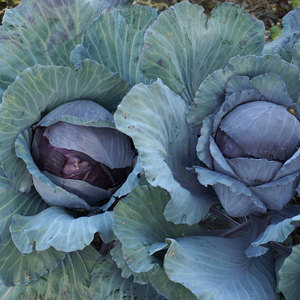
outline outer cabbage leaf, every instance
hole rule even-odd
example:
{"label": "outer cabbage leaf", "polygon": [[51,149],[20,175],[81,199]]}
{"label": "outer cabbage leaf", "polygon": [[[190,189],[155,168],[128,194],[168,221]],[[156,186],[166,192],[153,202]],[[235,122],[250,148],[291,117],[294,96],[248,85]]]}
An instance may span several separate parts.
{"label": "outer cabbage leaf", "polygon": [[294,64],[300,69],[300,41],[295,44],[294,51],[292,55],[292,61],[290,61]]}
{"label": "outer cabbage leaf", "polygon": [[[151,271],[151,272],[136,273],[131,270],[123,254],[122,250],[122,246],[121,241],[117,240],[114,242],[114,246],[110,252],[111,257],[116,264],[118,268],[122,270],[121,275],[124,278],[128,278],[132,275],[134,279],[134,282],[141,284],[145,284],[149,282],[151,277],[152,283],[158,277],[161,283],[165,279],[162,277],[162,273],[166,275],[163,270],[158,267],[156,268],[156,272]],[[163,289],[158,289],[159,292],[169,298],[170,298],[169,293],[174,287],[166,276],[165,284],[161,284]],[[171,285],[169,289],[166,288],[170,283]],[[175,289],[176,294],[180,290]],[[153,285],[157,288],[157,285],[154,283]],[[166,290],[167,294],[163,291]],[[184,289],[180,289],[181,292]],[[167,243],[163,243],[167,245]]]}
{"label": "outer cabbage leaf", "polygon": [[196,300],[196,298],[194,294],[188,289],[182,285],[173,281],[170,280],[165,271],[163,268],[158,268],[157,270],[152,272],[151,275],[151,282],[152,284],[159,293],[163,295],[168,299],[173,300],[183,299]]}
{"label": "outer cabbage leaf", "polygon": [[0,284],[0,298],[3,299],[16,299],[16,296],[19,296],[19,292],[21,289],[19,288],[18,290],[15,286],[15,288],[10,287],[12,288],[7,287],[1,283]]}
{"label": "outer cabbage leaf", "polygon": [[135,146],[138,150],[147,180],[154,186],[159,186],[167,190],[171,196],[171,200],[167,205],[164,213],[167,219],[177,224],[180,223],[193,224],[197,222],[205,216],[212,202],[213,195],[209,189],[204,189],[197,181],[196,175],[186,168],[191,167],[198,161],[194,150],[196,143],[196,136],[192,135],[186,122],[185,117],[186,105],[183,100],[166,86],[158,79],[154,84],[147,86],[143,84],[136,85],[123,99],[114,115],[116,127],[132,138]]}
{"label": "outer cabbage leaf", "polygon": [[45,251],[41,252],[34,251],[27,255],[23,256],[16,247],[10,238],[3,241],[0,245],[1,248],[0,253],[0,274],[1,282],[8,286],[19,285],[25,285],[35,281],[49,272],[55,270],[61,260],[65,257],[65,253],[56,251],[53,247]]}
{"label": "outer cabbage leaf", "polygon": [[201,234],[203,231],[197,224],[190,227],[186,225],[176,225],[166,220],[163,215],[164,208],[169,199],[169,195],[164,189],[144,186],[135,188],[131,193],[118,203],[114,210],[114,224],[113,229],[116,235],[122,244],[122,250],[130,269],[137,273],[146,272],[152,269],[155,265],[159,264],[159,260],[154,255],[153,257],[149,252],[153,243],[164,242],[167,237],[179,237],[187,235]]}
{"label": "outer cabbage leaf", "polygon": [[285,15],[282,21],[283,28],[280,36],[271,42],[266,44],[263,50],[263,54],[279,54],[285,61],[291,62],[295,46],[295,44],[299,41],[300,37],[300,7],[299,7]]}
{"label": "outer cabbage leaf", "polygon": [[217,237],[186,237],[175,240],[169,239],[170,245],[164,261],[164,266],[167,274],[171,280],[182,284],[191,290],[196,295],[198,299],[204,300],[208,299],[212,300],[243,299],[255,299],[259,300],[268,299],[279,299],[279,294],[275,293],[276,284],[274,268],[274,261],[272,255],[268,254],[255,259],[247,257],[244,252],[248,244],[244,237],[233,239],[228,239]]}
{"label": "outer cabbage leaf", "polygon": [[220,69],[209,75],[202,83],[198,90],[193,103],[188,110],[187,117],[188,123],[196,133],[200,132],[202,123],[205,117],[215,112],[218,107],[222,104],[225,98],[225,93],[227,84],[230,78],[237,75],[240,76],[247,76],[251,79],[262,74],[272,73],[279,76],[284,82],[289,95],[296,103],[300,94],[299,70],[295,65],[288,63],[280,58],[278,55],[266,55],[259,57],[251,55],[242,57],[238,56],[231,58],[226,66],[222,69]]}
{"label": "outer cabbage leaf", "polygon": [[114,240],[114,245],[110,252],[111,257],[112,259],[115,263],[118,268],[121,269],[121,276],[124,278],[129,278],[132,274],[134,277],[134,282],[141,283],[139,284],[144,284],[148,282],[149,281],[149,277],[147,273],[134,273],[129,267],[124,257],[123,258],[122,247],[121,241],[117,240],[115,242]]}
{"label": "outer cabbage leaf", "polygon": [[254,54],[259,55],[263,49],[264,41],[264,28],[263,23],[255,19],[248,14],[245,14],[244,9],[232,3],[225,3],[216,6],[208,20],[203,12],[203,8],[197,5],[193,5],[186,1],[175,5],[161,14],[149,29],[146,31],[144,51],[141,61],[141,69],[145,76],[151,78],[161,78],[163,82],[184,99],[188,104],[192,101],[199,86],[202,80],[209,74],[225,65],[230,57],[238,55]]}
{"label": "outer cabbage leaf", "polygon": [[284,242],[288,237],[295,229],[296,227],[300,227],[300,206],[291,205],[279,212],[272,212],[271,217],[271,224],[267,227],[265,231],[258,236],[251,244],[251,245],[247,251],[248,256],[250,257],[252,256],[250,251],[253,251],[253,247],[258,249],[258,255],[254,255],[257,256],[263,254],[268,251],[267,247],[262,246],[272,241],[275,242]]}
{"label": "outer cabbage leaf", "polygon": [[22,160],[17,158],[14,152],[14,144],[18,134],[25,129],[36,123],[45,115],[56,107],[64,103],[80,99],[85,100],[91,100],[101,105],[108,110],[114,110],[127,90],[128,86],[118,75],[111,72],[103,66],[93,61],[85,60],[76,69],[52,66],[44,67],[38,65],[25,70],[9,88],[4,93],[0,116],[1,116],[0,127],[0,156],[5,174],[14,182],[15,188],[22,188],[22,190],[30,190],[31,182],[24,184],[24,178],[28,177],[25,164]]}
{"label": "outer cabbage leaf", "polygon": [[118,72],[123,79],[133,85],[141,82],[145,83],[149,82],[139,70],[139,65],[140,57],[143,45],[144,33],[147,28],[155,19],[157,15],[156,10],[146,6],[140,6],[134,5],[124,9],[106,10],[89,26],[81,44],[74,49],[71,54],[71,59],[74,64],[79,62],[87,58],[94,60],[105,66],[114,72]]}
{"label": "outer cabbage leaf", "polygon": [[292,254],[285,259],[281,267],[278,272],[278,279],[279,277],[278,285],[278,289],[283,293],[287,300],[295,300],[299,299],[299,295],[300,273],[300,245],[298,245],[293,247]]}
{"label": "outer cabbage leaf", "polygon": [[169,199],[169,195],[164,189],[144,186],[135,188],[131,193],[118,203],[114,210],[114,225],[113,229],[116,235],[122,244],[122,252],[113,251],[113,257],[118,263],[118,265],[124,268],[122,274],[127,276],[133,273],[136,281],[139,282],[150,280],[158,292],[170,299],[176,299],[177,295],[181,299],[193,299],[193,297],[187,289],[170,281],[161,267],[161,261],[154,253],[164,249],[167,245],[164,240],[169,237],[180,237],[188,235],[196,235],[201,234],[205,231],[198,225],[189,226],[185,225],[176,225],[166,220],[163,214],[164,208]]}
{"label": "outer cabbage leaf", "polygon": [[20,284],[27,284],[35,281],[42,276],[55,269],[59,263],[65,256],[64,252],[59,252],[51,248],[46,251],[41,252],[35,251],[28,255],[22,255],[12,241],[9,230],[13,215],[17,213],[25,216],[35,214],[46,208],[46,205],[35,191],[28,194],[13,191],[9,187],[9,181],[1,174],[0,199],[0,254],[0,279],[5,285],[10,286]]}
{"label": "outer cabbage leaf", "polygon": [[109,243],[113,238],[113,233],[111,229],[112,225],[112,212],[107,212],[91,216],[75,218],[67,211],[61,208],[55,207],[51,207],[34,216],[28,216],[14,215],[10,229],[14,243],[23,254],[30,253],[35,250],[39,251],[43,251],[52,246],[57,250],[67,252],[71,252],[77,250],[81,250],[92,242],[95,233],[99,232],[102,239],[105,243]]}
{"label": "outer cabbage leaf", "polygon": [[109,255],[100,259],[97,263],[93,269],[92,273],[91,284],[89,289],[89,293],[92,299],[99,299],[104,300],[115,299],[124,300],[122,299],[135,300],[162,300],[166,298],[158,294],[149,284],[143,285],[138,284],[133,282],[133,277],[125,278],[121,277],[121,270],[117,268],[117,267]]}
{"label": "outer cabbage leaf", "polygon": [[23,0],[17,7],[6,11],[3,20],[3,25],[0,30],[0,67],[1,71],[0,80],[0,87],[4,90],[16,77],[20,73],[27,68],[36,64],[47,65],[54,65],[71,66],[72,64],[69,58],[70,51],[81,41],[81,36],[86,30],[91,21],[101,12],[106,8],[122,3],[122,1],[96,0],[72,0],[68,1],[56,0],[46,0],[42,1],[28,0]]}
{"label": "outer cabbage leaf", "polygon": [[214,186],[216,192],[219,197],[222,204],[226,211],[232,216],[237,217],[246,216],[252,213],[258,212],[259,213],[266,213],[266,207],[258,197],[242,182],[222,173],[209,170],[210,169],[199,167],[195,167],[195,169],[198,174],[198,178],[201,183],[206,186],[210,185]]}
{"label": "outer cabbage leaf", "polygon": [[[129,267],[127,262],[123,255],[122,250],[122,245],[120,241],[116,241],[113,248],[110,253],[117,266],[122,269],[121,276],[125,278],[129,278],[132,274],[134,278],[134,282],[141,284],[149,283],[151,279],[152,284],[159,293],[164,296],[168,299],[185,299],[187,298],[191,300],[196,299],[189,290],[185,288],[181,285],[177,283],[172,282],[167,276],[165,272],[162,268],[158,267],[153,268],[150,272],[142,273],[136,273],[132,271]],[[169,245],[166,243],[156,243],[151,246],[149,250],[149,254],[152,255],[150,252],[151,248],[157,244],[163,244],[167,246]]]}
{"label": "outer cabbage leaf", "polygon": [[24,286],[17,286],[6,288],[1,285],[0,294],[1,299],[11,300],[18,299],[22,300],[29,299],[56,299],[61,300],[76,299],[89,300],[91,299],[88,291],[91,272],[100,255],[97,252],[93,247],[89,246],[84,249],[85,250],[68,253],[63,261],[59,263],[58,267],[54,271],[50,271],[47,275],[43,276],[37,281],[31,284]]}

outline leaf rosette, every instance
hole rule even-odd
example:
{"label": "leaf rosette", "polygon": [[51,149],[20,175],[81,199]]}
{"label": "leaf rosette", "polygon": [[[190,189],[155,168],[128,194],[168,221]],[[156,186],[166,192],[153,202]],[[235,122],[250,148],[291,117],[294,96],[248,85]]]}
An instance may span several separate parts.
{"label": "leaf rosette", "polygon": [[[264,213],[267,209],[280,210],[289,202],[294,195],[299,184],[300,164],[300,139],[299,106],[297,102],[299,95],[299,71],[297,67],[282,60],[277,56],[267,55],[261,57],[249,56],[232,58],[224,68],[213,73],[202,83],[197,92],[194,102],[190,108],[188,114],[189,124],[197,131],[202,124],[201,135],[198,140],[197,149],[198,157],[209,169],[200,166],[195,168],[200,182],[205,185],[212,185],[226,211],[232,216],[237,217],[246,216],[253,213]],[[211,89],[210,84],[212,80],[219,80],[221,88],[217,91]],[[211,99],[209,108],[201,105],[207,103],[207,99]]]}
{"label": "leaf rosette", "polygon": [[[51,277],[51,271],[65,267],[61,262],[68,259],[66,252],[74,253],[71,265],[76,264],[78,256],[75,251],[86,249],[96,255],[87,260],[88,266],[83,272],[87,277],[99,255],[90,245],[96,233],[99,233],[103,243],[110,243],[114,237],[112,230],[113,214],[110,207],[117,199],[129,193],[139,182],[138,174],[142,171],[136,151],[130,138],[115,128],[112,114],[130,87],[128,78],[124,75],[128,69],[125,65],[112,72],[105,63],[83,58],[74,66],[69,57],[71,52],[80,41],[89,24],[94,20],[94,25],[109,26],[111,10],[104,10],[128,1],[80,1],[74,0],[66,2],[48,0],[42,3],[26,0],[16,8],[6,12],[0,34],[0,62],[1,68],[0,83],[3,94],[0,112],[1,118],[1,143],[0,148],[1,170],[1,214],[6,217],[2,220],[1,243],[1,259],[0,278],[5,285],[28,284],[38,280],[42,275]],[[137,41],[136,34],[140,37],[156,14],[155,10],[150,8],[120,7],[115,9],[115,15],[136,16],[130,24],[116,20],[116,25],[128,31],[132,35],[122,35],[124,42],[123,47],[133,51],[132,44]],[[130,61],[132,75],[136,73],[137,62]],[[29,17],[28,11],[38,11],[33,17]],[[64,285],[60,294],[66,292]],[[18,262],[7,271],[12,263]],[[140,21],[143,17],[144,29]],[[123,74],[123,80],[117,71]]]}
{"label": "leaf rosette", "polygon": [[[137,184],[136,172],[129,178],[136,155],[130,139],[115,129],[112,116],[108,109],[112,111],[118,102],[127,90],[128,86],[117,74],[113,74],[105,67],[95,62],[86,60],[76,69],[65,67],[48,67],[36,66],[23,72],[5,92],[3,98],[1,114],[1,131],[2,143],[7,145],[1,148],[1,157],[5,174],[11,179],[14,187],[25,193],[32,188],[32,177],[35,188],[47,204],[72,209],[83,209],[91,212],[96,206],[99,212],[109,200],[116,190],[124,184],[127,178],[133,185]],[[45,84],[46,78],[57,78],[49,83]],[[106,222],[111,222],[107,212]],[[117,195],[122,197],[122,192]]]}

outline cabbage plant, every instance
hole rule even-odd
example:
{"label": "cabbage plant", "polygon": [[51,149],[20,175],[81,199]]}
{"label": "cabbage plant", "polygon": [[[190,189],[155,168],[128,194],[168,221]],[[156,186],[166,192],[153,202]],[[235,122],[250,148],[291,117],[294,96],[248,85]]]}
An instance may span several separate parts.
{"label": "cabbage plant", "polygon": [[[299,114],[297,105],[288,94],[284,81],[277,75],[268,73],[256,76],[251,79],[247,76],[231,76],[226,85],[225,100],[213,115],[208,116],[203,120],[202,133],[198,141],[197,150],[199,158],[211,169],[216,173],[216,180],[208,182],[207,178],[212,174],[205,168],[197,167],[198,179],[205,185],[209,184],[213,186],[224,208],[230,215],[235,217],[246,216],[252,213],[265,213],[267,209],[276,210],[282,210],[294,195],[296,189],[299,184],[300,165],[299,160],[300,131]],[[191,118],[195,116],[191,108],[190,113]],[[231,84],[237,85],[231,89]],[[276,94],[273,88],[276,84]]]}
{"label": "cabbage plant", "polygon": [[264,25],[235,4],[227,2],[216,6],[208,18],[203,7],[183,1],[160,13],[151,7],[134,5],[127,1],[85,0],[56,1],[22,0],[19,6],[6,12],[0,32],[0,86],[2,98],[0,109],[0,216],[0,294],[3,299],[268,299],[297,299],[300,279],[298,233],[300,210],[296,193],[300,191],[300,112],[299,31],[300,9],[295,9],[284,18],[282,36],[267,45],[264,40]]}

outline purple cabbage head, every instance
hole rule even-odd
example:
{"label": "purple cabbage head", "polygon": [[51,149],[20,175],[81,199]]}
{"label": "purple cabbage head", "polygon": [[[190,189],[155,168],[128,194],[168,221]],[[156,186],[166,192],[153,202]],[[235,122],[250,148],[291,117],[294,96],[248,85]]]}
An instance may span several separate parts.
{"label": "purple cabbage head", "polygon": [[296,117],[284,107],[280,105],[265,101],[254,101],[239,105],[236,107],[224,117],[219,125],[216,135],[216,142],[224,156],[228,158],[246,157],[258,159],[263,158],[272,161],[284,162],[296,152],[300,144],[300,124]]}
{"label": "purple cabbage head", "polygon": [[281,210],[292,198],[299,188],[300,174],[300,133],[299,110],[297,103],[289,96],[284,82],[275,74],[264,74],[251,79],[245,76],[235,76],[229,79],[223,95],[223,103],[217,108],[215,112],[204,119],[197,147],[198,158],[210,168],[196,167],[199,181],[205,185],[212,185],[222,205],[231,216],[240,217],[255,213],[264,213],[268,210]]}
{"label": "purple cabbage head", "polygon": [[[89,101],[83,101],[85,105],[80,101],[76,101],[55,109],[41,121],[35,129],[31,148],[31,152],[34,162],[41,172],[56,185],[68,192],[74,194],[80,198],[80,203],[75,203],[69,199],[65,201],[53,196],[41,181],[34,177],[34,183],[37,190],[41,195],[45,201],[51,204],[63,206],[71,208],[86,208],[89,206],[101,206],[105,204],[116,190],[124,183],[134,167],[136,152],[130,138],[124,134],[113,128],[112,117],[110,113],[98,105]],[[75,104],[78,104],[82,110],[80,113],[84,118],[88,119],[92,117],[93,121],[97,121],[101,126],[86,126],[90,124],[84,121],[80,126],[77,121],[75,125],[64,120],[66,112],[70,113]],[[79,111],[77,109],[72,117],[76,119],[76,115]],[[56,115],[63,115],[64,117],[60,118]],[[51,199],[56,199],[54,203]],[[85,201],[86,205],[81,203]]]}

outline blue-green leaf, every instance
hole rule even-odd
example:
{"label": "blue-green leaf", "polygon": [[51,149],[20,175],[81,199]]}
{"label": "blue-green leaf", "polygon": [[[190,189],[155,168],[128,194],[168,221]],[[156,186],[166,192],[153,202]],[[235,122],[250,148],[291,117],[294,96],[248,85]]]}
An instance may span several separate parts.
{"label": "blue-green leaf", "polygon": [[71,252],[77,250],[81,250],[92,242],[95,233],[99,232],[101,237],[105,243],[109,243],[113,239],[112,224],[112,212],[107,212],[92,216],[75,218],[67,211],[61,208],[55,207],[51,207],[34,216],[28,216],[14,215],[10,229],[14,243],[23,254],[31,253],[35,249],[38,251],[43,251],[52,246],[57,250],[67,252]]}
{"label": "blue-green leaf", "polygon": [[169,239],[170,245],[164,261],[164,266],[167,274],[171,280],[182,284],[191,290],[198,299],[205,300],[220,300],[235,299],[239,300],[246,299],[267,300],[279,299],[279,294],[275,293],[276,284],[273,259],[271,255],[267,255],[252,259],[248,258],[244,253],[246,245],[244,238],[228,239],[217,237],[188,237],[175,240]]}
{"label": "blue-green leaf", "polygon": [[139,61],[143,45],[144,34],[146,29],[155,19],[157,15],[156,10],[146,6],[140,6],[134,5],[123,9],[107,10],[104,12],[91,24],[83,38],[83,42],[74,49],[71,54],[71,59],[74,64],[79,62],[87,58],[94,60],[105,66],[114,72],[118,72],[123,79],[133,85],[141,82],[146,83],[150,82],[143,74],[139,69]]}
{"label": "blue-green leaf", "polygon": [[295,64],[300,70],[300,41],[296,43],[294,49],[294,51],[292,55],[292,63]]}
{"label": "blue-green leaf", "polygon": [[118,240],[117,239],[114,243],[114,247],[111,249],[110,254],[112,259],[116,264],[119,269],[121,269],[121,276],[124,278],[128,278],[135,273],[130,269],[123,256],[122,249],[122,245],[120,241]]}
{"label": "blue-green leaf", "polygon": [[204,189],[197,181],[195,174],[188,170],[187,167],[192,167],[197,161],[195,149],[196,143],[196,137],[191,134],[185,119],[185,115],[186,105],[183,100],[166,86],[158,79],[155,83],[149,86],[142,84],[136,85],[124,98],[114,115],[116,127],[131,137],[139,153],[147,180],[154,186],[159,186],[167,190],[171,196],[171,200],[167,205],[165,211],[165,215],[168,220],[177,223],[193,224],[197,222],[205,216],[212,202],[212,196],[209,189]]}
{"label": "blue-green leaf", "polygon": [[0,278],[3,283],[8,286],[17,285],[25,285],[35,281],[49,272],[55,270],[61,260],[65,257],[65,253],[56,251],[53,247],[47,250],[42,252],[34,251],[27,255],[23,255],[16,247],[11,239],[7,239],[2,241],[0,245]]}
{"label": "blue-green leaf", "polygon": [[8,188],[5,182],[0,187],[0,261],[0,280],[8,286],[20,284],[27,284],[35,281],[42,276],[55,269],[60,261],[64,258],[65,254],[50,248],[46,251],[41,252],[35,251],[28,255],[24,255],[17,249],[12,240],[10,235],[9,228],[11,224],[12,216],[17,213],[24,216],[37,214],[42,210],[46,208],[46,205],[35,191],[27,194],[16,192]]}
{"label": "blue-green leaf", "polygon": [[56,65],[71,66],[72,64],[69,58],[70,52],[77,44],[81,42],[81,36],[95,17],[106,8],[110,7],[118,3],[107,0],[102,1],[92,0],[71,0],[67,1],[57,0],[47,0],[41,1],[27,0],[23,0],[16,8],[7,10],[3,19],[3,25],[0,31],[0,67],[1,71],[0,80],[0,87],[4,90],[16,77],[20,73],[27,68],[36,64],[47,65]]}
{"label": "blue-green leaf", "polygon": [[[161,267],[162,262],[151,252],[154,246],[158,243],[164,243],[166,238],[171,237],[175,238],[190,235],[197,235],[201,234],[205,231],[198,225],[189,226],[185,225],[176,225],[166,220],[163,214],[164,208],[169,199],[168,193],[161,188],[157,188],[144,186],[136,188],[115,207],[114,212],[114,218],[115,224],[113,229],[116,235],[122,244],[122,251],[113,251],[113,259],[117,261],[118,266],[123,268],[123,275],[129,276],[133,273],[136,282],[151,281],[157,291],[165,296],[169,299],[194,299],[189,291],[181,285],[170,281]],[[160,247],[163,252],[165,247]]]}
{"label": "blue-green leaf", "polygon": [[[116,241],[113,248],[110,253],[118,268],[122,269],[121,276],[124,278],[129,278],[132,274],[134,278],[134,282],[141,284],[145,284],[150,282],[157,291],[162,295],[171,300],[182,299],[187,299],[192,300],[196,299],[192,293],[188,289],[177,283],[172,282],[168,277],[165,272],[161,267],[157,267],[153,269],[149,272],[143,273],[136,273],[131,270],[128,265],[123,254],[122,249],[122,245],[120,241]],[[149,250],[149,254],[152,255],[150,252],[153,245],[160,243],[156,243],[151,246]],[[169,246],[166,242],[159,244],[163,244]]]}
{"label": "blue-green leaf", "polygon": [[135,188],[128,196],[118,203],[114,210],[114,224],[113,229],[116,235],[122,244],[122,250],[130,269],[137,273],[150,271],[154,266],[159,264],[159,260],[148,253],[153,243],[164,242],[166,238],[173,237],[175,238],[187,235],[199,234],[203,232],[197,224],[190,227],[186,225],[176,225],[166,220],[163,214],[164,208],[169,199],[169,195],[164,189],[144,186]]}
{"label": "blue-green leaf", "polygon": [[283,18],[282,22],[283,28],[280,36],[271,42],[266,44],[263,50],[263,54],[279,54],[285,61],[291,62],[292,57],[295,45],[299,41],[300,37],[300,7],[297,7],[296,9],[290,12]]}
{"label": "blue-green leaf", "polygon": [[167,299],[171,300],[186,299],[192,300],[196,300],[196,297],[189,289],[182,285],[171,280],[170,279],[163,268],[158,268],[158,269],[152,272],[151,273],[151,282],[154,287],[160,294],[164,295]]}
{"label": "blue-green leaf", "polygon": [[263,49],[264,41],[264,28],[263,23],[255,19],[248,14],[245,14],[244,9],[232,3],[226,3],[218,5],[212,12],[210,19],[208,21],[203,11],[203,7],[197,5],[193,5],[187,1],[175,5],[161,14],[149,29],[146,31],[144,52],[141,61],[141,70],[148,78],[161,78],[163,82],[184,99],[188,104],[192,101],[200,84],[207,75],[222,67],[227,63],[228,59],[236,55],[256,54],[259,55]]}
{"label": "blue-green leaf", "polygon": [[92,270],[100,255],[93,247],[89,246],[83,250],[69,253],[62,262],[60,262],[58,266],[54,271],[50,271],[47,275],[43,276],[37,281],[31,284],[6,288],[3,286],[0,287],[0,296],[4,297],[0,299],[10,300],[43,299],[50,299],[67,300],[72,299],[89,300],[91,299],[88,291],[90,280]]}
{"label": "blue-green leaf", "polygon": [[281,267],[278,272],[278,279],[279,277],[278,285],[278,289],[283,293],[287,300],[298,300],[299,298],[300,271],[300,245],[298,245],[293,247],[292,254],[285,259]]}
{"label": "blue-green leaf", "polygon": [[198,181],[205,186],[212,185],[216,192],[222,205],[228,214],[235,217],[246,216],[256,212],[260,213],[264,213],[266,211],[266,207],[262,201],[242,182],[232,177],[222,173],[213,171],[206,168],[196,166],[195,169],[198,175]]}
{"label": "blue-green leaf", "polygon": [[[282,217],[278,216],[274,211],[275,216],[275,220],[272,220],[272,224],[269,225],[266,229],[256,240],[252,242],[251,247],[259,248],[263,252],[267,252],[268,248],[261,246],[266,244],[271,241],[276,242],[284,242],[288,237],[295,229],[296,227],[300,227],[300,222],[299,207],[296,207],[294,211],[294,215],[289,217],[283,215]],[[293,212],[293,206],[289,206],[290,211]]]}
{"label": "blue-green leaf", "polygon": [[93,61],[85,60],[76,69],[52,66],[44,67],[38,65],[25,70],[14,83],[10,85],[3,96],[3,101],[0,114],[1,118],[0,125],[0,156],[3,166],[5,174],[14,182],[16,188],[20,188],[23,182],[24,177],[28,176],[25,165],[22,160],[17,158],[14,152],[14,144],[18,134],[27,128],[40,121],[41,117],[60,105],[75,100],[91,100],[101,105],[108,110],[114,110],[128,89],[127,85],[118,75],[111,72],[103,66]]}
{"label": "blue-green leaf", "polygon": [[37,125],[43,127],[47,127],[61,121],[75,125],[89,126],[96,127],[102,127],[115,128],[113,121],[113,115],[103,107],[92,101],[84,100],[76,100],[69,102],[65,103],[57,107],[46,115],[42,119]]}
{"label": "blue-green leaf", "polygon": [[107,256],[100,259],[97,263],[93,269],[89,291],[90,296],[94,299],[105,299],[109,300],[110,299],[121,300],[125,299],[132,300],[160,300],[167,299],[157,293],[149,284],[144,285],[140,285],[133,282],[133,277],[125,278],[121,277],[121,270],[117,268],[115,264],[109,256]]}

